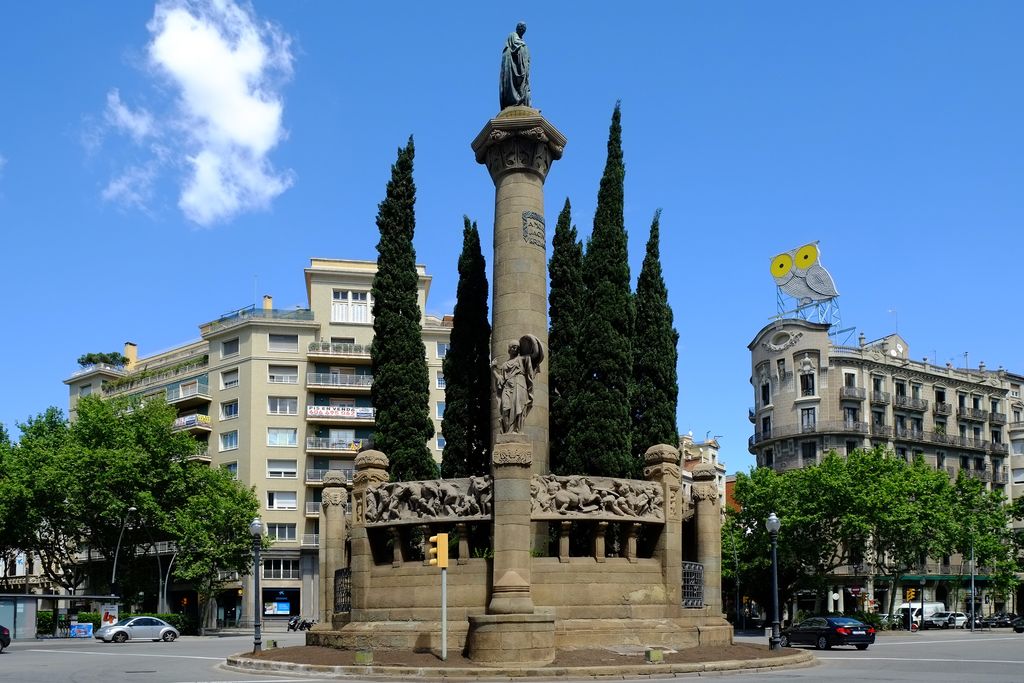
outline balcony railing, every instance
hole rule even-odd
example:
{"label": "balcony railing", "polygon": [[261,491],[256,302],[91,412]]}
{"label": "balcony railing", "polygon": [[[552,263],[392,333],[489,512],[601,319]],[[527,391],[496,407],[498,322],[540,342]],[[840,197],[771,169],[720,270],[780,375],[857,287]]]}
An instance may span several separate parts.
{"label": "balcony railing", "polygon": [[866,397],[866,389],[861,387],[843,386],[840,389],[840,398],[845,399],[864,400]]}
{"label": "balcony railing", "polygon": [[306,437],[306,450],[324,450],[350,452],[358,452],[368,441],[368,439],[342,440],[335,439],[328,437]]}
{"label": "balcony railing", "polygon": [[166,387],[166,402],[171,403],[193,397],[201,397],[209,399],[210,397],[208,381],[198,381]]}
{"label": "balcony railing", "polygon": [[1007,420],[1007,415],[1003,413],[995,412],[989,412],[989,419],[990,423],[995,424],[1006,424]]}
{"label": "balcony railing", "polygon": [[1019,431],[1024,430],[1024,421],[1015,421],[1009,423],[1008,428],[1011,431]]}
{"label": "balcony railing", "polygon": [[915,440],[919,441],[924,439],[924,432],[919,429],[907,427],[901,427],[897,426],[895,429],[895,435],[897,439],[911,440]]}
{"label": "balcony railing", "polygon": [[316,501],[307,501],[305,504],[305,516],[320,516],[321,503]]}
{"label": "balcony railing", "polygon": [[956,435],[949,434],[945,432],[932,431],[934,432],[927,432],[926,435],[927,440],[933,443],[948,445],[959,445],[959,437]]}
{"label": "balcony railing", "polygon": [[319,547],[319,534],[303,534],[301,540],[301,546],[306,547]]}
{"label": "balcony railing", "polygon": [[927,400],[908,396],[903,396],[897,395],[894,399],[894,403],[895,407],[900,408],[917,411],[926,411],[929,403]]}
{"label": "balcony railing", "polygon": [[871,402],[878,404],[889,404],[891,400],[891,395],[889,392],[881,391],[872,391],[871,396]]}
{"label": "balcony railing", "polygon": [[754,408],[750,407],[749,409],[748,407],[748,418],[751,423],[755,423],[756,421]]}
{"label": "balcony railing", "polygon": [[958,407],[958,417],[963,419],[978,420],[982,421],[986,420],[988,416],[988,412],[981,409],[970,407]]}
{"label": "balcony railing", "polygon": [[336,373],[307,373],[307,386],[336,387],[369,388],[372,384],[373,380],[373,375],[346,374]]}
{"label": "balcony railing", "polygon": [[289,568],[269,568],[264,567],[263,570],[262,575],[264,579],[301,579],[301,570]]}
{"label": "balcony railing", "polygon": [[346,420],[364,420],[371,421],[375,419],[375,409],[371,407],[345,406],[329,406],[307,405],[307,418],[315,418]]}
{"label": "balcony railing", "polygon": [[952,405],[948,403],[940,402],[936,402],[933,407],[933,412],[938,415],[950,415],[952,412]]}
{"label": "balcony railing", "polygon": [[370,346],[351,343],[337,343],[325,341],[316,341],[310,343],[308,347],[308,353],[316,355],[325,355],[343,357],[370,357]]}
{"label": "balcony railing", "polygon": [[999,454],[1004,455],[1008,454],[1009,450],[1009,445],[1005,443],[992,441],[990,444],[990,450],[995,454]]}
{"label": "balcony railing", "polygon": [[205,336],[217,331],[231,328],[248,322],[252,320],[269,320],[310,321],[314,319],[313,312],[308,309],[260,309],[250,306],[225,315],[216,320],[201,326],[201,334]]}
{"label": "balcony railing", "polygon": [[180,416],[175,419],[172,425],[172,430],[176,431],[180,430],[197,428],[202,429],[211,429],[211,423],[210,416],[201,414],[192,414],[190,415]]}
{"label": "balcony railing", "polygon": [[968,448],[982,450],[986,450],[988,446],[988,442],[984,439],[966,436],[961,436],[959,439],[959,445],[964,448]]}
{"label": "balcony railing", "polygon": [[305,477],[306,483],[322,483],[327,472],[331,471],[335,471],[343,474],[347,482],[351,482],[353,477],[354,472],[354,468],[333,468],[329,469],[307,469]]}
{"label": "balcony railing", "polygon": [[875,436],[889,438],[892,436],[892,426],[881,424],[872,424],[870,427],[870,432],[872,436]]}

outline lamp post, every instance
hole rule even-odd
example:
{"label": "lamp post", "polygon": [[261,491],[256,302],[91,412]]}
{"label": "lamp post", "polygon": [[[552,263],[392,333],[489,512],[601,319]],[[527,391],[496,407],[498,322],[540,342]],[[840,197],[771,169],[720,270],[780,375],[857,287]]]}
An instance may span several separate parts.
{"label": "lamp post", "polygon": [[923,631],[925,614],[925,599],[924,592],[926,584],[926,578],[922,575],[920,582],[921,612],[920,622],[919,627],[919,632]]}
{"label": "lamp post", "polygon": [[260,553],[262,540],[263,524],[260,518],[256,516],[248,527],[253,539],[254,561],[254,595],[253,599],[254,609],[254,630],[253,653],[261,652],[262,648],[261,631],[261,611],[260,604],[261,600],[260,583]]}
{"label": "lamp post", "polygon": [[114,554],[111,579],[110,584],[110,591],[111,595],[116,595],[115,587],[116,581],[116,573],[118,557],[123,535],[129,515],[137,510],[137,508],[131,505],[127,510],[122,518],[119,535]]}
{"label": "lamp post", "polygon": [[780,638],[780,629],[778,595],[777,537],[781,526],[781,521],[773,511],[766,521],[766,527],[770,535],[771,541],[772,590],[772,598],[773,616],[771,636],[769,642],[769,650],[775,650],[781,649]]}

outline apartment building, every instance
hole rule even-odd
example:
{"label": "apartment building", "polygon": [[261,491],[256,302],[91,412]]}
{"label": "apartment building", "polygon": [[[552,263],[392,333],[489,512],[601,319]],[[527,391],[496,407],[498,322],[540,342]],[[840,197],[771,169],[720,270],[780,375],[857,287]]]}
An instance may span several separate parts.
{"label": "apartment building", "polygon": [[[881,446],[907,459],[921,455],[927,463],[955,478],[961,470],[985,482],[986,488],[1004,493],[1011,501],[1024,493],[1024,402],[1020,393],[1024,378],[1003,369],[990,370],[982,362],[977,368],[957,368],[923,360],[912,360],[908,342],[896,333],[869,343],[862,334],[856,346],[835,345],[828,335],[829,325],[794,319],[782,319],[764,326],[749,344],[754,402],[747,414],[755,429],[747,445],[759,465],[781,471],[817,463],[829,450],[844,454],[858,448]],[[944,558],[929,564],[926,591],[929,600],[946,601],[945,585],[939,577],[956,575],[959,558]],[[839,586],[840,602],[856,598]],[[846,586],[859,582],[851,576]]]}
{"label": "apartment building", "polygon": [[[246,307],[200,325],[200,339],[157,354],[139,356],[135,343],[124,345],[128,363],[123,369],[100,364],[82,369],[67,379],[71,417],[80,397],[99,392],[105,397],[129,395],[162,396],[179,411],[174,428],[188,432],[207,445],[198,459],[230,470],[246,485],[255,487],[266,532],[275,542],[263,555],[261,588],[265,619],[318,614],[318,562],[320,505],[324,473],[340,469],[351,479],[355,455],[373,434],[376,413],[370,395],[373,380],[369,349],[373,337],[371,283],[376,270],[376,262],[314,258],[304,273],[309,307],[289,310],[274,309],[271,297],[264,297],[262,308]],[[445,388],[442,364],[450,339],[451,317],[438,318],[424,314],[421,320],[431,388],[431,413],[437,432],[429,445],[438,462],[444,445],[441,430]],[[228,585],[217,602],[216,620],[226,623],[252,623],[251,576]],[[431,281],[424,266],[418,266],[420,310],[425,312]],[[186,587],[171,587],[171,605],[187,596]]]}

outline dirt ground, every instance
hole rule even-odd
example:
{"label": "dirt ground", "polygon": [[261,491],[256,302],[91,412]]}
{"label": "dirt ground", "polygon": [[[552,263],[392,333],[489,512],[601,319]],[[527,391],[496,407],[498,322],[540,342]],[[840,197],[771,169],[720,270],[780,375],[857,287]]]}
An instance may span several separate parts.
{"label": "dirt ground", "polygon": [[[664,664],[699,663],[711,661],[761,658],[768,659],[792,653],[792,650],[769,651],[767,646],[741,643],[728,646],[694,648],[664,653]],[[255,656],[260,659],[295,663],[334,666],[354,666],[355,651],[311,646],[298,646],[266,650]],[[605,666],[637,665],[645,663],[643,653],[623,655],[606,649],[560,650],[550,667]],[[442,662],[436,653],[373,651],[373,664],[384,666],[433,667],[480,667],[460,653],[449,651],[447,662]]]}

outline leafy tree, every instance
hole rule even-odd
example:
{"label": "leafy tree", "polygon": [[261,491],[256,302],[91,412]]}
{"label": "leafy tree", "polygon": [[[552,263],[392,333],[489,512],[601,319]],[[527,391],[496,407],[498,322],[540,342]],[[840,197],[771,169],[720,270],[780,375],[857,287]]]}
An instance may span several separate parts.
{"label": "leafy tree", "polygon": [[111,352],[107,353],[99,352],[93,352],[84,354],[78,358],[77,362],[82,368],[98,364],[105,364],[117,367],[122,367],[128,363],[128,358],[119,352]]}
{"label": "leafy tree", "polygon": [[583,454],[574,450],[570,435],[576,420],[574,413],[578,408],[577,393],[582,371],[578,329],[585,311],[583,276],[583,246],[572,223],[570,202],[567,198],[558,218],[552,244],[552,254],[549,264],[550,287],[549,304],[549,383],[550,391],[549,424],[550,467],[553,473],[564,475],[583,472],[585,460]]}
{"label": "leafy tree", "polygon": [[[252,570],[252,540],[247,526],[259,512],[259,503],[253,491],[242,486],[225,468],[196,466],[186,468],[181,479],[174,483],[173,495],[182,502],[167,521],[167,530],[177,542],[178,551],[175,558],[174,573],[177,578],[190,583],[197,590],[201,636],[213,599],[224,586],[223,574],[233,572],[247,576]],[[270,540],[264,536],[263,543],[269,547]]]}
{"label": "leafy tree", "polygon": [[624,167],[621,143],[621,109],[616,103],[609,132],[607,161],[599,189],[593,229],[584,258],[583,278],[586,294],[585,312],[579,332],[579,354],[583,367],[576,400],[587,409],[578,411],[574,428],[569,437],[570,451],[584,455],[584,473],[611,476],[630,476],[639,469],[632,456],[631,443],[630,396],[633,361],[631,344],[634,320],[634,305],[630,284],[626,231],[624,223]]}
{"label": "leafy tree", "polygon": [[487,474],[490,470],[491,405],[490,338],[491,327],[488,318],[488,285],[485,260],[482,253],[477,225],[466,216],[464,220],[463,247],[458,263],[459,279],[449,349],[443,363],[445,382],[445,412],[442,425],[445,442],[442,460],[442,476],[453,478]]}
{"label": "leafy tree", "polygon": [[633,340],[632,444],[634,463],[639,463],[648,448],[657,444],[678,445],[676,418],[678,391],[676,363],[678,358],[678,333],[673,326],[673,315],[662,273],[659,242],[660,208],[653,217],[645,258],[638,280],[636,292],[636,317]]}
{"label": "leafy tree", "polygon": [[415,187],[413,179],[414,144],[411,136],[406,147],[399,150],[386,191],[386,197],[379,205],[377,224],[379,231],[377,271],[372,284],[374,332],[371,354],[374,380],[371,391],[376,413],[375,447],[389,456],[391,477],[395,481],[427,479],[437,476],[437,468],[426,443],[435,433],[429,410],[429,378],[421,331],[421,313],[418,303],[418,280],[413,243],[415,223]]}

